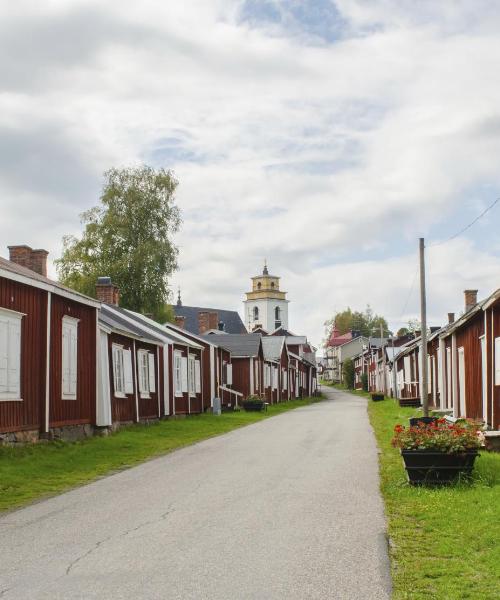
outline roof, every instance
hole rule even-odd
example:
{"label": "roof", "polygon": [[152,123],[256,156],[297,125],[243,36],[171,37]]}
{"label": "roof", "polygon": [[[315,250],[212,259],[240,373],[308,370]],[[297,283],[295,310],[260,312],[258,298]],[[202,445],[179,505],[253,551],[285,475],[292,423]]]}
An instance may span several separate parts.
{"label": "roof", "polygon": [[174,305],[173,308],[176,316],[180,316],[185,318],[184,326],[186,330],[199,335],[199,331],[198,312],[217,312],[218,316],[218,320],[224,322],[224,332],[231,334],[246,334],[246,329],[237,311],[212,308],[196,307],[180,305]]}
{"label": "roof", "polygon": [[154,343],[164,343],[161,339],[153,335],[138,323],[132,323],[124,318],[113,306],[103,303],[99,312],[99,323],[110,328],[116,332],[125,335],[150,341]]}
{"label": "roof", "polygon": [[[224,347],[223,342],[224,336],[204,335],[195,334],[191,332],[185,330],[171,323],[167,323],[163,326],[170,332],[175,333],[183,337],[187,337],[188,339],[197,341],[203,344],[207,344],[227,350],[228,349]],[[214,333],[219,333],[223,334],[225,332],[214,331]]]}
{"label": "roof", "polygon": [[[0,274],[8,278],[38,287],[69,298],[82,303],[96,307],[100,307],[100,303],[95,299],[85,295],[48,278],[38,273],[2,257],[0,257]],[[31,281],[22,281],[27,279]]]}
{"label": "roof", "polygon": [[[229,334],[222,336],[221,342],[226,349],[230,351],[233,357],[253,357],[258,356],[259,350],[261,343],[262,338],[260,334]],[[201,336],[209,339],[214,337],[218,340],[219,336],[211,334]]]}
{"label": "roof", "polygon": [[287,336],[286,339],[286,344],[289,345],[302,345],[307,343],[307,337],[305,336]]}
{"label": "roof", "polygon": [[275,361],[280,361],[284,343],[284,338],[279,336],[277,337],[270,336],[262,337],[262,341],[264,356],[264,360]]}

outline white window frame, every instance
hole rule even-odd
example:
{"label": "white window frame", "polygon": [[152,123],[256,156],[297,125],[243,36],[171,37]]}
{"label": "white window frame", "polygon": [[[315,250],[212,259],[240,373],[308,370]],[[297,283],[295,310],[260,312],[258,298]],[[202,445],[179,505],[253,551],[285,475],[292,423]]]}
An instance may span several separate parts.
{"label": "white window frame", "polygon": [[496,337],[495,340],[495,358],[494,356],[495,362],[494,361],[495,368],[495,386],[500,386],[500,337]]}
{"label": "white window frame", "polygon": [[[62,320],[62,337],[61,368],[62,372],[61,381],[61,391],[63,400],[77,400],[78,378],[78,329],[79,319],[64,314]],[[68,363],[68,371],[66,376],[65,369],[65,363]],[[69,333],[69,341],[65,343],[68,338]]]}
{"label": "white window frame", "polygon": [[[25,314],[7,309],[0,308],[0,328],[3,328],[5,344],[4,351],[0,346],[0,401],[22,401],[21,394],[21,345],[22,319]],[[0,330],[0,344],[2,344],[2,334]],[[3,356],[1,352],[6,352]]]}
{"label": "white window frame", "polygon": [[183,397],[182,386],[182,353],[179,351],[174,351],[174,393],[175,397]]}
{"label": "white window frame", "polygon": [[124,349],[123,345],[112,343],[113,382],[114,396],[120,398],[126,398],[125,389],[124,357]]}
{"label": "white window frame", "polygon": [[139,391],[141,399],[147,399],[151,397],[150,394],[149,367],[149,351],[140,348],[137,352],[137,365],[138,371]]}
{"label": "white window frame", "polygon": [[196,394],[201,393],[201,363],[199,359],[195,359],[195,384]]}

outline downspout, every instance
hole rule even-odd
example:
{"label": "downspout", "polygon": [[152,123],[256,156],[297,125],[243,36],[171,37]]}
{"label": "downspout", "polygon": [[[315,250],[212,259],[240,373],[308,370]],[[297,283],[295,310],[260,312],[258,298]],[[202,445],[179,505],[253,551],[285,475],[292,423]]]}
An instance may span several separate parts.
{"label": "downspout", "polygon": [[156,387],[157,391],[158,399],[157,397],[158,409],[158,418],[161,418],[161,402],[160,381],[160,362],[159,351],[159,347],[157,344],[157,379],[158,383]]}
{"label": "downspout", "polygon": [[45,433],[49,433],[49,427],[50,411],[49,407],[50,401],[50,383],[51,341],[51,292],[47,291],[47,297],[46,340],[46,364],[45,385],[46,383],[45,392],[45,425],[44,429]]}
{"label": "downspout", "polygon": [[170,371],[168,367],[168,357],[169,355],[168,344],[163,344],[163,351],[164,355],[163,359],[164,377],[164,415],[166,416],[170,414],[170,408],[169,404],[170,398],[169,390],[170,376]]}
{"label": "downspout", "polygon": [[494,350],[495,350],[495,343],[494,320],[494,308],[492,305],[491,310],[491,423],[493,427],[495,422],[494,418],[495,396],[495,362],[496,358]]}
{"label": "downspout", "polygon": [[186,375],[187,379],[187,385],[188,405],[188,414],[191,414],[191,403],[190,382],[189,372],[190,362],[190,358],[189,347],[187,347],[187,371]]}
{"label": "downspout", "polygon": [[133,339],[133,349],[134,355],[133,359],[134,369],[134,383],[135,393],[136,415],[136,422],[139,422],[139,416],[138,393],[138,378],[137,361],[136,348],[135,339]]}
{"label": "downspout", "polygon": [[454,332],[452,335],[452,345],[451,350],[452,358],[451,362],[452,370],[451,368],[452,386],[452,401],[453,413],[455,417],[459,417],[459,408],[457,405],[457,401],[458,391],[457,387],[458,383],[456,374],[457,374],[456,364],[457,360],[456,351],[456,336]]}
{"label": "downspout", "polygon": [[210,349],[210,405],[213,409],[213,402],[215,395],[215,379],[217,374],[214,369],[214,365],[215,361],[214,358],[215,348],[211,344]]}
{"label": "downspout", "polygon": [[438,373],[439,377],[440,408],[443,410],[446,408],[446,399],[447,395],[446,384],[446,376],[444,367],[445,363],[446,351],[444,338],[440,338],[439,341]]}

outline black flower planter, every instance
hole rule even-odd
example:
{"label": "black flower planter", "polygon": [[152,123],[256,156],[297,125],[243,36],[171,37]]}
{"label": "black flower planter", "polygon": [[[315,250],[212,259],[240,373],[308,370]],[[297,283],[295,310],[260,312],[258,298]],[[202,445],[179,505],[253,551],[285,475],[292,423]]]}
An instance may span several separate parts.
{"label": "black flower planter", "polygon": [[371,396],[372,401],[381,401],[385,399],[385,398],[384,394],[372,393]]}
{"label": "black flower planter", "polygon": [[449,454],[444,452],[434,451],[410,450],[403,450],[401,451],[410,484],[415,485],[427,484],[432,485],[446,484],[454,482],[459,476],[466,477],[470,477],[474,464],[474,462],[478,454],[477,450],[471,450],[466,452]]}
{"label": "black flower planter", "polygon": [[424,423],[422,424],[427,425],[436,422],[438,419],[438,417],[427,417],[421,416],[423,417],[418,417],[410,418],[409,421],[411,427],[415,427],[419,425],[419,423]]}
{"label": "black flower planter", "polygon": [[242,405],[245,411],[252,412],[259,412],[263,410],[264,406],[264,402],[243,402]]}

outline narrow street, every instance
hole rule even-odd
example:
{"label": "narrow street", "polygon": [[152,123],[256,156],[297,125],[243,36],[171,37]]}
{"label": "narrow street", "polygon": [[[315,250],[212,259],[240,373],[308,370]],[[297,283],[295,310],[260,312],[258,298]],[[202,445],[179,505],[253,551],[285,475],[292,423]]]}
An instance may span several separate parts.
{"label": "narrow street", "polygon": [[382,501],[378,491],[377,450],[366,412],[366,400],[327,388],[328,400],[278,416],[195,445],[0,518],[0,597],[5,600],[72,599],[257,599],[357,599],[382,600],[390,597],[390,580]]}

